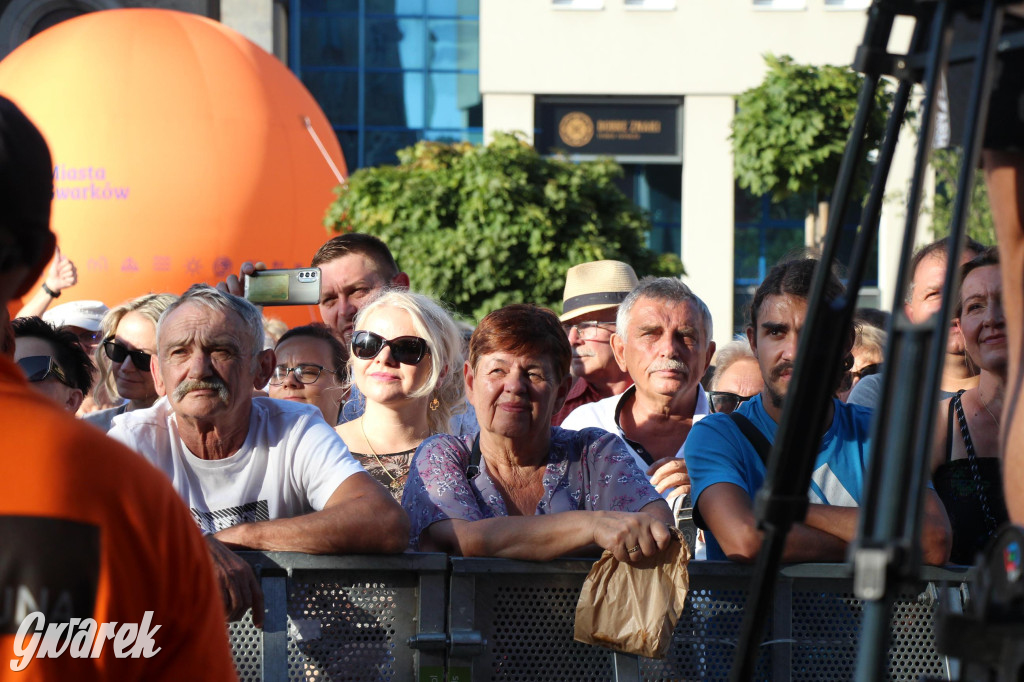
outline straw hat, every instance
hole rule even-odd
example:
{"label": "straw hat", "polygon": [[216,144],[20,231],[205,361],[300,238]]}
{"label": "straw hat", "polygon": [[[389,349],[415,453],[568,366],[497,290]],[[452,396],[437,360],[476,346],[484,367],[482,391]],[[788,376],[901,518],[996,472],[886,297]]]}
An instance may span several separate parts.
{"label": "straw hat", "polygon": [[576,317],[601,310],[617,307],[638,283],[637,277],[632,267],[625,263],[613,260],[601,260],[578,265],[568,269],[563,297],[563,313],[559,318],[563,322]]}

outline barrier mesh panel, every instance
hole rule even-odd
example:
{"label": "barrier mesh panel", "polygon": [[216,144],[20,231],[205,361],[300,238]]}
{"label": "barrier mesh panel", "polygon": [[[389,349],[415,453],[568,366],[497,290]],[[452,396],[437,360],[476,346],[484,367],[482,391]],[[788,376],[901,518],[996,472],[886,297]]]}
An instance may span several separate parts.
{"label": "barrier mesh panel", "polygon": [[[723,680],[728,678],[734,657],[743,617],[743,608],[747,598],[746,591],[696,589],[689,591],[685,608],[676,626],[671,647],[664,660],[641,659],[641,675],[644,680]],[[755,680],[770,680],[770,655],[766,647],[759,657],[755,670]]]}
{"label": "barrier mesh panel", "polygon": [[477,583],[477,623],[488,643],[486,653],[475,661],[473,672],[474,682],[481,680],[499,680],[513,682],[572,681],[610,680],[614,678],[612,651],[573,641],[575,609],[584,575],[570,576],[545,576],[545,586],[530,584],[539,582],[528,576],[501,576],[501,581],[511,580],[514,584],[496,584],[497,576],[479,577]]}
{"label": "barrier mesh panel", "polygon": [[243,619],[229,623],[229,635],[232,654],[240,682],[262,682],[262,632],[252,624],[251,612],[245,615]]}
{"label": "barrier mesh panel", "polygon": [[928,675],[946,679],[946,673],[943,660],[935,649],[934,618],[936,608],[930,601],[914,595],[905,595],[894,605],[891,623],[891,640],[889,652],[889,680],[917,681],[921,675]]}
{"label": "barrier mesh panel", "polygon": [[861,603],[850,594],[809,591],[793,591],[793,616],[792,629],[794,642],[792,665],[792,680],[846,680],[853,679],[856,667],[859,631],[861,623],[862,611]]}
{"label": "barrier mesh panel", "polygon": [[[369,680],[378,681],[405,680],[413,677],[411,653],[404,640],[412,634],[415,595],[391,583],[354,581],[341,583],[328,579],[318,580],[313,576],[303,576],[289,581],[288,610],[289,615],[288,664],[289,680]],[[407,601],[404,609],[399,606],[403,598]]]}
{"label": "barrier mesh panel", "polygon": [[[856,670],[858,646],[863,612],[863,603],[849,592],[793,591],[793,646],[792,680],[847,680],[853,678]],[[916,681],[922,676],[945,677],[944,664],[935,649],[932,621],[934,605],[912,594],[903,594],[893,606],[888,673],[888,680]]]}

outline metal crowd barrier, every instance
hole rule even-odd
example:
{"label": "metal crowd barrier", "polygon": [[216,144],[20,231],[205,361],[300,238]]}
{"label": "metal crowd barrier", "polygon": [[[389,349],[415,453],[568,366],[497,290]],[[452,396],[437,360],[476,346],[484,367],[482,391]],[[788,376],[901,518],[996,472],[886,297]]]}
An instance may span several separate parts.
{"label": "metal crowd barrier", "polygon": [[[485,559],[450,558],[443,554],[408,554],[396,556],[321,557],[299,554],[242,552],[257,570],[264,590],[267,612],[262,632],[248,618],[230,625],[231,645],[241,681],[342,680],[461,682],[496,680],[532,682],[579,680],[725,680],[732,663],[752,568],[726,562],[690,562],[691,590],[665,660],[644,659],[573,641],[574,616],[579,590],[593,560],[569,559],[546,563]],[[800,564],[781,570],[771,620],[761,650],[755,678],[767,680],[850,680],[854,675],[862,611],[862,602],[853,596],[851,566],[844,564]],[[901,595],[892,611],[889,680],[950,679],[957,668],[935,651],[933,618],[940,603],[954,611],[961,609],[966,569],[927,568],[922,572],[920,584]]]}
{"label": "metal crowd barrier", "polygon": [[263,589],[266,611],[262,631],[253,625],[250,615],[228,626],[236,669],[241,682],[283,682],[287,680],[371,680],[375,681],[444,680],[445,649],[411,649],[409,641],[444,641],[448,561],[447,555],[426,553],[382,556],[315,556],[292,553],[239,552],[255,568]]}

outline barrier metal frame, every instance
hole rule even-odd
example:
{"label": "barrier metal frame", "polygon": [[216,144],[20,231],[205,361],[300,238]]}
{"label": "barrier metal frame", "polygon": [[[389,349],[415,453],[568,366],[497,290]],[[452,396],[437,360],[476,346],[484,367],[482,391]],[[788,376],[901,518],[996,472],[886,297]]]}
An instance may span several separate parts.
{"label": "barrier metal frame", "polygon": [[[727,562],[690,562],[691,590],[666,661],[640,658],[572,641],[572,627],[578,594],[594,559],[564,559],[546,563],[508,560],[449,557],[435,552],[382,556],[315,556],[293,553],[239,552],[256,571],[264,591],[266,610],[263,631],[253,628],[250,617],[231,624],[232,648],[241,679],[274,682],[310,679],[353,679],[439,682],[593,679],[601,680],[726,679],[734,653],[755,567]],[[852,596],[853,568],[850,564],[800,564],[784,566],[778,575],[771,623],[759,657],[758,680],[849,679],[861,634],[862,604]],[[893,679],[916,679],[921,673],[950,680],[957,674],[956,661],[942,660],[934,649],[933,617],[939,607],[959,612],[968,569],[925,567],[920,574],[919,592],[905,593],[897,603],[894,642],[890,650]],[[352,614],[352,593],[366,588],[361,599],[386,600],[393,627],[386,643],[377,638],[366,647],[394,653],[386,670],[357,663],[322,665],[303,648],[304,596],[315,591],[313,620],[325,616],[319,609],[332,607],[336,593],[343,616],[358,622],[360,613]],[[846,614],[836,629],[822,614],[830,608]],[[362,626],[378,633],[372,614]]]}
{"label": "barrier metal frame", "polygon": [[[567,559],[546,563],[452,557],[449,624],[453,643],[462,642],[452,650],[448,663],[449,681],[524,680],[610,679],[615,681],[669,679],[727,679],[732,661],[755,567],[727,562],[690,562],[691,589],[666,662],[640,658],[572,641],[572,619],[579,590],[593,560]],[[757,679],[788,680],[850,679],[854,674],[865,604],[853,594],[853,567],[849,564],[800,564],[785,566],[779,571],[770,627],[771,638],[763,644]],[[916,679],[920,674],[949,679],[956,671],[956,663],[939,655],[934,646],[934,617],[940,605],[955,612],[961,609],[961,586],[967,575],[966,567],[924,567],[914,589],[902,593],[893,614],[895,634],[889,656],[894,679]],[[847,613],[845,634],[838,638],[828,634],[829,622],[818,615],[819,603]],[[567,614],[544,611],[551,604],[571,604]],[[846,657],[844,668],[831,660],[840,648]],[[532,622],[552,628],[546,633],[530,632]],[[532,659],[523,657],[523,647],[541,648]],[[533,611],[518,620],[507,612],[524,609]],[[818,630],[807,625],[817,617]]]}

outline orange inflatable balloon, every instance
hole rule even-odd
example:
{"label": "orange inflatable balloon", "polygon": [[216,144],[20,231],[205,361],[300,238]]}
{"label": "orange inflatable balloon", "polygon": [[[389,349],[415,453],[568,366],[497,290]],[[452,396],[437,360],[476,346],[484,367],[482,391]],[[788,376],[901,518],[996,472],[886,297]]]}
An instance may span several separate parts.
{"label": "orange inflatable balloon", "polygon": [[[234,31],[217,22],[191,14],[159,9],[119,9],[92,13],[58,24],[27,41],[0,62],[0,92],[19,105],[43,132],[53,155],[55,191],[52,224],[62,251],[78,265],[79,281],[64,300],[99,299],[112,306],[149,291],[181,293],[194,282],[219,282],[246,260],[264,260],[270,268],[306,267],[328,235],[321,221],[338,181],[335,171],[347,176],[343,155],[330,124],[308,91],[280,61]],[[320,319],[314,306],[268,308],[265,313],[294,325]]]}

